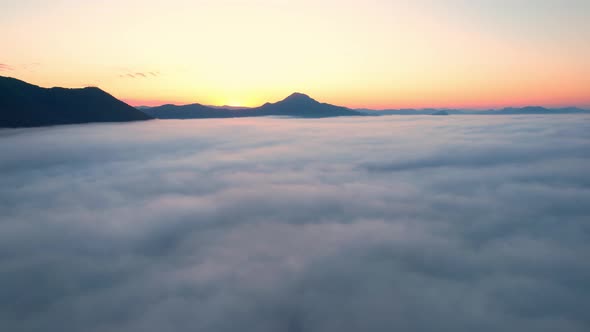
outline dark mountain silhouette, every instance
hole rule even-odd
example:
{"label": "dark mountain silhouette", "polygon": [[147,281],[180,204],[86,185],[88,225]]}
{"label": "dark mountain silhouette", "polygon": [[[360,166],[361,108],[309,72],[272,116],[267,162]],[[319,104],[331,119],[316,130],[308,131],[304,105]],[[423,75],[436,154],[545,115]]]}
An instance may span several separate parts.
{"label": "dark mountain silhouette", "polygon": [[224,109],[214,108],[196,103],[195,104],[181,105],[166,104],[161,106],[144,109],[142,111],[155,118],[164,119],[181,119],[204,118],[227,118],[240,116],[239,110]]}
{"label": "dark mountain silhouette", "polygon": [[301,117],[310,117],[315,118],[320,117],[343,116],[352,116],[363,115],[360,113],[347,108],[319,102],[304,94],[298,93],[294,93],[283,100],[276,103],[267,103],[253,110],[260,114],[271,115],[279,115]]}
{"label": "dark mountain silhouette", "polygon": [[340,116],[359,116],[364,114],[347,108],[319,102],[304,94],[298,93],[294,93],[283,100],[275,103],[267,103],[259,107],[240,109],[205,106],[200,104],[194,104],[178,106],[174,105],[165,105],[142,110],[154,118],[168,119],[212,118],[250,117],[261,116],[288,116],[295,117],[316,118]]}
{"label": "dark mountain silhouette", "polygon": [[149,120],[149,116],[117,99],[96,87],[90,87],[78,89],[54,88],[42,88],[14,78],[0,76],[0,127],[29,127],[64,124],[71,124],[97,122],[119,122],[143,120]]}
{"label": "dark mountain silhouette", "polygon": [[143,110],[148,109],[153,107],[151,106],[145,106],[141,105],[143,106],[135,106],[135,108],[139,110]]}
{"label": "dark mountain silhouette", "polygon": [[251,107],[237,106],[226,105],[220,106],[210,105],[206,105],[206,106],[217,109],[221,109],[236,110],[240,110],[251,109]]}
{"label": "dark mountain silhouette", "polygon": [[447,111],[443,110],[438,110],[440,111],[436,111],[432,113],[431,114],[431,115],[440,116],[446,116],[451,114]]}

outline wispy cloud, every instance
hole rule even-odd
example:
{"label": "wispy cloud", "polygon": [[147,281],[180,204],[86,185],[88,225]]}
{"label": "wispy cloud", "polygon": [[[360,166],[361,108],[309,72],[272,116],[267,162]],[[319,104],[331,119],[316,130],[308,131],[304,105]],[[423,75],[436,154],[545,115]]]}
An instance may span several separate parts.
{"label": "wispy cloud", "polygon": [[141,78],[145,79],[154,78],[160,76],[160,71],[147,71],[131,72],[127,70],[125,74],[119,74],[120,79],[121,78],[133,78],[131,79]]}
{"label": "wispy cloud", "polygon": [[33,62],[35,63],[27,63],[21,64],[11,65],[4,63],[0,63],[0,71],[12,71],[19,70],[30,71],[28,72],[34,71],[39,68],[41,64],[37,62]]}
{"label": "wispy cloud", "polygon": [[11,71],[15,69],[11,66],[7,64],[0,63],[0,71]]}

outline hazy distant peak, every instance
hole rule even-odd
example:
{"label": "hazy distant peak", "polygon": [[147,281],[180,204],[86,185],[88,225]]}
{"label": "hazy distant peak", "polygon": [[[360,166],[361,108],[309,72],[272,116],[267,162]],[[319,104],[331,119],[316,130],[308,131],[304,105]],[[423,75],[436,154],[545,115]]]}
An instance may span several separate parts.
{"label": "hazy distant peak", "polygon": [[521,108],[513,107],[507,107],[502,110],[506,111],[512,111],[531,112],[544,112],[548,111],[548,109],[540,106],[526,106],[524,107],[519,107]]}

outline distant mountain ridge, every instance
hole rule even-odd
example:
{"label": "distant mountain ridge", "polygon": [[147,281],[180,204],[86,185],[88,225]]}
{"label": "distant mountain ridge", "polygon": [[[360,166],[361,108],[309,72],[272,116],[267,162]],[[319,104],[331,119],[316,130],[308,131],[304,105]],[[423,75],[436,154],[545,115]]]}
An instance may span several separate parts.
{"label": "distant mountain ridge", "polygon": [[274,103],[266,103],[262,106],[250,108],[231,106],[209,106],[196,103],[178,106],[170,104],[154,107],[141,106],[134,108],[96,87],[88,87],[79,89],[53,88],[43,88],[14,78],[0,76],[0,127],[29,127],[64,124],[75,124],[97,122],[121,122],[147,120],[153,118],[170,119],[217,118],[227,118],[269,116],[282,116],[308,118],[318,118],[342,116],[420,115],[499,115],[536,114],[573,114],[590,113],[590,111],[576,107],[548,108],[536,106],[479,111],[441,108],[376,110],[366,109],[354,109],[318,102],[304,93],[294,93],[282,100]]}
{"label": "distant mountain ridge", "polygon": [[485,114],[563,114],[582,113],[586,113],[590,112],[589,110],[587,110],[575,107],[551,108],[548,108],[537,106],[529,106],[525,107],[517,108],[510,107],[497,110],[484,111]]}
{"label": "distant mountain ridge", "polygon": [[294,93],[283,100],[275,103],[266,103],[260,107],[247,108],[223,106],[209,106],[200,104],[176,105],[169,104],[155,107],[146,107],[140,109],[155,118],[166,119],[217,118],[269,116],[284,116],[310,118],[316,118],[340,116],[363,116],[402,115],[499,115],[536,114],[565,114],[590,113],[590,110],[573,107],[555,108],[548,108],[537,106],[530,106],[518,108],[506,108],[495,110],[472,110],[441,108],[376,110],[368,109],[353,109],[319,102],[302,93]]}
{"label": "distant mountain ridge", "polygon": [[0,76],[0,127],[30,127],[65,124],[75,124],[97,122],[121,122],[145,120],[151,119],[151,117],[119,100],[98,88],[94,87],[89,87],[77,89],[69,89],[56,87],[52,88],[43,88],[14,78]]}
{"label": "distant mountain ridge", "polygon": [[321,103],[302,93],[294,93],[284,99],[275,103],[266,103],[259,107],[239,109],[234,107],[228,108],[207,106],[199,104],[193,104],[177,106],[178,105],[164,105],[156,107],[142,109],[145,113],[156,118],[165,119],[215,118],[249,117],[264,116],[283,116],[313,118],[318,118],[340,116],[363,116],[363,113],[346,108],[325,103]]}
{"label": "distant mountain ridge", "polygon": [[204,105],[206,106],[217,109],[221,109],[238,110],[242,110],[249,109],[252,107],[237,106],[225,105],[221,106],[211,105]]}
{"label": "distant mountain ridge", "polygon": [[590,110],[574,107],[551,108],[547,108],[539,106],[528,106],[518,108],[510,107],[494,110],[474,110],[454,109],[442,108],[438,109],[434,108],[418,109],[390,109],[382,110],[360,109],[356,109],[356,111],[369,115],[373,115],[377,116],[382,115],[451,115],[502,115],[535,114],[573,114],[590,113]]}

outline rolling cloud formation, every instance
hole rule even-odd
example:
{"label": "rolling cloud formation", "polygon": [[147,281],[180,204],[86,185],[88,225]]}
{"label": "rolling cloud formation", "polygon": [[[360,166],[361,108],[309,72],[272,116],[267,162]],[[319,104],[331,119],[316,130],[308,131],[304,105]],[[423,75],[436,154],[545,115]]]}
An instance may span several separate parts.
{"label": "rolling cloud formation", "polygon": [[143,123],[85,125],[0,131],[0,330],[7,331],[311,331],[586,331],[590,328],[590,263],[586,257],[590,250],[590,117],[586,115],[559,116],[489,116],[338,118],[316,120],[267,118],[220,120],[156,120]]}

